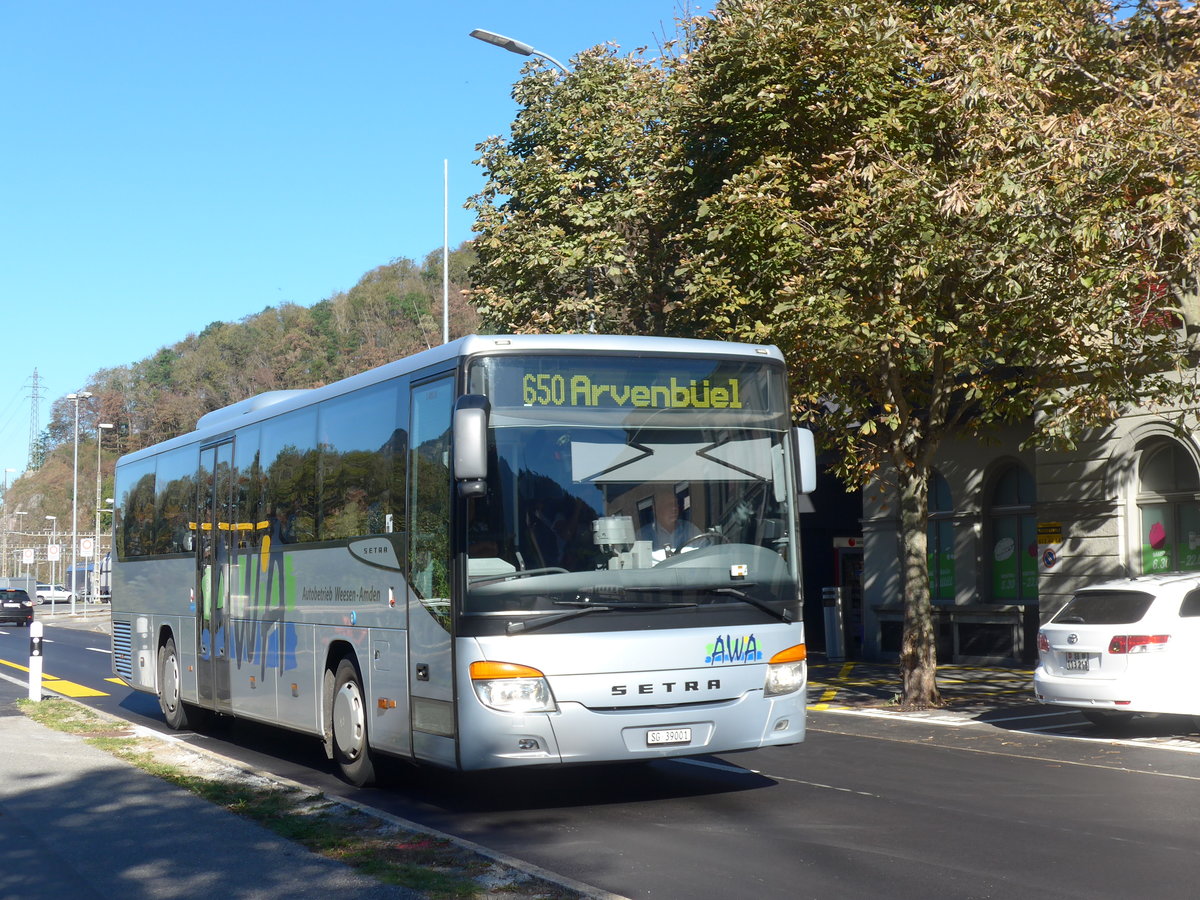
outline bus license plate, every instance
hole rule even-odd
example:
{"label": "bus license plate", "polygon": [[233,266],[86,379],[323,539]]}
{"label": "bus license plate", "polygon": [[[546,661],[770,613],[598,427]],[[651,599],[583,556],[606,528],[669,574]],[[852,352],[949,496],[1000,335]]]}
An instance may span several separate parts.
{"label": "bus license plate", "polygon": [[652,730],[647,732],[647,745],[653,745],[666,744],[689,743],[692,738],[692,732],[690,728],[682,728],[684,729]]}
{"label": "bus license plate", "polygon": [[1065,671],[1089,671],[1090,667],[1090,654],[1066,652]]}

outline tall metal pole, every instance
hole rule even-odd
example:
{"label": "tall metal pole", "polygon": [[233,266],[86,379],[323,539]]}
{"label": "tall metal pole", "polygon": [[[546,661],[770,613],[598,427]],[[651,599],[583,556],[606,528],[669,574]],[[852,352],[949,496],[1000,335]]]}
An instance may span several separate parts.
{"label": "tall metal pole", "polygon": [[50,563],[50,573],[49,584],[53,587],[57,582],[55,576],[56,573],[55,560],[50,558],[50,552],[49,548],[52,544],[57,548],[57,516],[48,515],[44,517],[52,522],[52,534],[47,549],[47,559]]}
{"label": "tall metal pole", "polygon": [[448,214],[449,198],[448,175],[448,159],[444,159],[444,224],[443,257],[443,343],[448,343],[450,339],[449,324],[449,307],[448,248]]}
{"label": "tall metal pole", "polygon": [[3,516],[0,522],[0,577],[7,578],[9,573],[8,550],[9,516],[7,505],[8,474],[17,470],[12,468],[5,468],[4,473]]}
{"label": "tall metal pole", "polygon": [[[16,517],[22,517],[28,515],[27,511],[18,510],[12,514]],[[19,533],[24,534],[23,527],[24,520],[19,518],[18,519]],[[22,566],[16,566],[15,569],[19,572],[23,566],[23,563]]]}
{"label": "tall metal pole", "polygon": [[102,487],[101,472],[101,462],[102,436],[104,431],[115,427],[110,423],[98,423],[96,427],[97,453],[96,480],[95,523],[92,563],[91,593],[93,600],[98,599],[98,589],[100,566],[100,524]]}
{"label": "tall metal pole", "polygon": [[71,573],[69,590],[71,591],[71,615],[76,614],[77,576],[77,551],[78,537],[77,514],[78,490],[78,449],[79,427],[79,401],[93,396],[90,392],[83,391],[67,395],[67,399],[73,400],[75,405],[74,416],[74,452],[73,475],[72,509],[71,532],[72,536],[71,557]]}

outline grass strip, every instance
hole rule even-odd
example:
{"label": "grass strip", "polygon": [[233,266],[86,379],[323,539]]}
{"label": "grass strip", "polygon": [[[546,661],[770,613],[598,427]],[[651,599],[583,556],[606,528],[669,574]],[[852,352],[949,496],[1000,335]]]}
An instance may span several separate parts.
{"label": "grass strip", "polygon": [[160,761],[161,744],[153,738],[136,735],[126,724],[101,716],[89,708],[67,700],[45,699],[39,702],[17,701],[24,714],[46,727],[84,737],[88,743],[219,806],[258,823],[282,837],[377,880],[417,891],[430,900],[478,900],[500,894],[513,900],[579,900],[579,893],[515,872],[448,840],[405,830],[312,792],[258,778],[213,778],[188,772],[183,766]]}

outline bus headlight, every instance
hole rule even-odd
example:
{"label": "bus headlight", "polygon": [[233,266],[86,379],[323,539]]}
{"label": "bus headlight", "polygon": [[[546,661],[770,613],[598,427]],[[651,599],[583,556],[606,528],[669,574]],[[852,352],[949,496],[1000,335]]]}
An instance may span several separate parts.
{"label": "bus headlight", "polygon": [[508,713],[556,712],[556,704],[548,683],[543,673],[531,667],[511,663],[479,661],[471,664],[470,675],[475,692],[481,703],[492,709]]}
{"label": "bus headlight", "polygon": [[789,648],[774,655],[769,662],[764,689],[765,696],[778,696],[792,693],[804,687],[806,680],[806,645],[800,644]]}

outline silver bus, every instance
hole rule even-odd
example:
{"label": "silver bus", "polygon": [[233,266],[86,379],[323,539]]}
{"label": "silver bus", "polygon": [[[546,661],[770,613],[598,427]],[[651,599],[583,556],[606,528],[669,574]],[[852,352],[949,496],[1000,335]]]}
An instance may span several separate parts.
{"label": "silver bus", "polygon": [[320,738],[348,781],[367,784],[379,754],[458,770],[656,759],[797,743],[804,739],[806,678],[795,499],[816,481],[811,434],[791,427],[784,361],[776,348],[694,340],[579,335],[571,336],[470,336],[317,389],[267,393],[202,416],[194,432],[127,455],[117,464],[111,608],[114,673],[133,688],[156,694],[168,724],[185,729],[208,713],[244,717]]}

